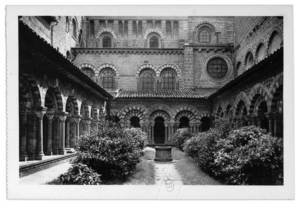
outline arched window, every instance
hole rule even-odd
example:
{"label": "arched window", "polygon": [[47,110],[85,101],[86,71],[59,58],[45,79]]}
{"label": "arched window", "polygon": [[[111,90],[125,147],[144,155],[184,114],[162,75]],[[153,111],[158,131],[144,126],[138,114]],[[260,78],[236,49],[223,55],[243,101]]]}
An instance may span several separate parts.
{"label": "arched window", "polygon": [[152,36],[149,41],[149,44],[150,48],[159,48],[159,41],[158,37],[154,36]]}
{"label": "arched window", "polygon": [[236,71],[237,75],[240,75],[241,73],[241,62],[238,62],[236,65]]}
{"label": "arched window", "polygon": [[207,66],[207,71],[209,75],[213,78],[218,79],[224,78],[227,73],[228,69],[227,63],[226,62],[223,58],[217,57],[215,57],[208,61]]}
{"label": "arched window", "polygon": [[75,38],[77,38],[77,24],[75,19],[73,19],[72,22],[72,27],[73,33],[72,33]]}
{"label": "arched window", "polygon": [[162,89],[167,90],[175,90],[176,86],[176,73],[174,69],[170,68],[165,68],[167,69],[163,69],[163,71],[162,71],[160,76],[161,76]]}
{"label": "arched window", "polygon": [[245,63],[246,69],[248,69],[252,66],[254,61],[253,56],[254,55],[250,52],[248,52],[245,59]]}
{"label": "arched window", "polygon": [[91,78],[93,78],[95,75],[94,70],[88,67],[83,67],[82,70],[85,74]]}
{"label": "arched window", "polygon": [[201,43],[210,43],[211,41],[211,30],[208,26],[204,26],[199,29],[198,41]]}
{"label": "arched window", "polygon": [[114,70],[110,68],[105,68],[101,70],[100,74],[100,78],[101,86],[106,89],[110,90],[114,90],[116,88],[115,77],[116,75]]}
{"label": "arched window", "polygon": [[104,36],[102,40],[102,47],[105,48],[112,48],[112,38],[109,36]]}
{"label": "arched window", "polygon": [[70,28],[70,24],[69,17],[66,17],[66,32],[68,33]]}
{"label": "arched window", "polygon": [[150,33],[148,36],[147,40],[148,42],[148,47],[151,48],[161,48],[161,43],[160,45],[161,38],[159,34],[155,33]]}
{"label": "arched window", "polygon": [[265,47],[263,43],[260,43],[257,48],[256,53],[256,57],[258,62],[264,59],[266,52],[266,51]]}
{"label": "arched window", "polygon": [[269,43],[268,49],[268,53],[271,54],[280,48],[282,43],[282,39],[276,30],[275,32],[273,32],[270,38]]}
{"label": "arched window", "polygon": [[151,69],[145,69],[141,71],[139,80],[140,82],[140,89],[143,91],[152,91],[154,90],[155,76],[155,72]]}

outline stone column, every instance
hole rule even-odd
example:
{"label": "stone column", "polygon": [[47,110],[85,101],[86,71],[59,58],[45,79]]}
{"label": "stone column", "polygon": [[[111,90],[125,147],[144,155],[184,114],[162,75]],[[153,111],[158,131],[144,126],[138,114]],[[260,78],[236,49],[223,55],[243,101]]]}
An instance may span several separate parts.
{"label": "stone column", "polygon": [[48,123],[47,130],[47,146],[46,155],[52,155],[53,153],[52,147],[53,137],[53,124],[52,126],[53,122],[54,112],[48,112],[46,113],[47,119],[47,125]]}
{"label": "stone column", "polygon": [[69,116],[66,120],[65,125],[65,129],[66,127],[65,132],[65,144],[66,148],[70,148],[70,125],[71,119]]}
{"label": "stone column", "polygon": [[87,118],[86,121],[87,132],[89,136],[91,133],[91,118]]}
{"label": "stone column", "polygon": [[266,115],[268,122],[268,132],[272,134],[273,134],[272,129],[272,114],[270,113],[266,113]]}
{"label": "stone column", "polygon": [[36,111],[35,112],[35,113],[38,119],[38,126],[37,143],[37,152],[36,159],[38,160],[42,160],[44,155],[43,148],[43,118],[46,112],[46,108],[42,108]]}
{"label": "stone column", "polygon": [[73,118],[76,124],[76,133],[74,145],[76,146],[78,143],[78,141],[80,137],[80,131],[79,133],[80,127],[80,122],[81,118],[78,114],[77,116],[74,116]]}
{"label": "stone column", "polygon": [[65,123],[67,115],[67,113],[66,112],[62,112],[58,114],[59,122],[59,130],[58,147],[58,154],[63,155],[65,154]]}
{"label": "stone column", "polygon": [[20,150],[19,160],[22,161],[27,161],[28,157],[27,152],[27,111],[22,111],[24,112],[20,112],[20,123],[19,121],[20,129],[20,142],[19,146]]}

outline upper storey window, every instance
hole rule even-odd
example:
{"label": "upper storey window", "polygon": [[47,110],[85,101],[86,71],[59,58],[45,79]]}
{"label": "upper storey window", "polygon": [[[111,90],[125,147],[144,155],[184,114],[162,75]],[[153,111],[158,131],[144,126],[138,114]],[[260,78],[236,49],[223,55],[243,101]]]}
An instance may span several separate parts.
{"label": "upper storey window", "polygon": [[221,79],[225,77],[227,73],[228,69],[227,63],[226,62],[223,58],[218,57],[210,59],[207,65],[207,71],[209,75],[213,78],[217,79]]}
{"label": "upper storey window", "polygon": [[198,39],[200,43],[210,43],[211,41],[211,31],[209,27],[205,26],[203,28],[202,26],[199,30],[199,32]]}
{"label": "upper storey window", "polygon": [[100,46],[103,48],[112,48],[113,46],[113,37],[111,33],[109,32],[105,32],[101,34],[100,37]]}
{"label": "upper storey window", "polygon": [[150,33],[148,36],[147,40],[148,42],[148,47],[151,48],[161,48],[161,38],[159,34],[155,33]]}
{"label": "upper storey window", "polygon": [[83,69],[82,67],[82,70],[85,74],[91,78],[93,78],[95,75],[94,70],[88,67],[84,67]]}
{"label": "upper storey window", "polygon": [[111,68],[107,67],[107,68],[102,69],[100,73],[100,78],[101,86],[106,89],[110,90],[114,90],[116,88],[115,77],[116,76],[115,71]]}
{"label": "upper storey window", "polygon": [[143,70],[142,70],[139,76],[140,78],[140,89],[143,91],[152,91],[154,90],[155,78],[155,72],[151,69],[145,69]]}
{"label": "upper storey window", "polygon": [[109,36],[104,36],[102,40],[102,47],[105,48],[111,48],[112,46],[112,38]]}
{"label": "upper storey window", "polygon": [[246,56],[245,59],[245,65],[246,69],[248,69],[252,66],[254,62],[254,58],[252,53],[249,51]]}
{"label": "upper storey window", "polygon": [[274,32],[273,32],[269,40],[268,51],[269,54],[272,54],[273,53],[281,47],[282,43],[282,39],[278,32],[276,31]]}
{"label": "upper storey window", "polygon": [[66,17],[66,32],[68,33],[70,29],[70,22],[69,17]]}
{"label": "upper storey window", "polygon": [[167,90],[175,90],[176,86],[176,71],[174,69],[170,68],[167,68],[162,71],[160,76],[161,76],[162,89]]}
{"label": "upper storey window", "polygon": [[72,22],[72,34],[74,38],[77,38],[77,23],[75,19],[73,19]]}
{"label": "upper storey window", "polygon": [[159,40],[157,36],[152,36],[149,40],[149,47],[152,48],[159,48]]}

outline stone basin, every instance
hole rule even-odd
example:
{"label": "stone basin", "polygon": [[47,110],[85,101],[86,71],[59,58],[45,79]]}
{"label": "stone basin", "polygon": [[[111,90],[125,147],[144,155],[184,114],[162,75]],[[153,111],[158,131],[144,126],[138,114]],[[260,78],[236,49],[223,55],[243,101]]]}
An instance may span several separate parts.
{"label": "stone basin", "polygon": [[153,160],[157,161],[166,162],[172,161],[172,147],[170,146],[156,146],[155,149],[155,159]]}

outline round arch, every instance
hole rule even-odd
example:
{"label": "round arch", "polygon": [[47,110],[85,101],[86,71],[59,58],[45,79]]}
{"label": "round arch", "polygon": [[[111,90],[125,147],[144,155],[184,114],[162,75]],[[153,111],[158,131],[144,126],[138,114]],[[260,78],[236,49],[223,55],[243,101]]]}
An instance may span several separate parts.
{"label": "round arch", "polygon": [[237,96],[232,106],[233,106],[233,112],[235,116],[237,112],[238,103],[239,105],[240,101],[243,101],[244,105],[245,103],[245,107],[248,113],[249,111],[250,101],[248,97],[245,92],[240,92]]}
{"label": "round arch", "polygon": [[68,96],[66,104],[66,112],[70,113],[68,114],[71,115],[78,115],[79,111],[78,104],[76,98],[73,96]]}
{"label": "round arch", "polygon": [[255,100],[261,97],[264,101],[265,100],[269,108],[270,105],[271,95],[270,93],[264,85],[260,84],[256,84],[251,90],[249,94],[250,105],[249,108],[249,113],[252,113],[254,109],[254,106],[257,100]]}
{"label": "round arch", "polygon": [[158,70],[154,65],[150,64],[144,64],[140,66],[139,65],[138,69],[136,73],[136,77],[140,77],[139,76],[142,70],[147,69],[152,69],[155,73],[156,77],[159,73],[158,74]]}
{"label": "round arch", "polygon": [[62,112],[63,110],[63,103],[62,96],[58,88],[56,87],[49,87],[47,90],[45,98],[45,106],[49,109],[53,109],[57,111]]}
{"label": "round arch", "polygon": [[156,72],[156,76],[160,76],[161,73],[164,69],[171,68],[174,70],[175,70],[175,71],[177,75],[177,77],[181,78],[182,74],[181,75],[181,70],[178,65],[174,64],[166,64],[162,65],[158,67]]}

